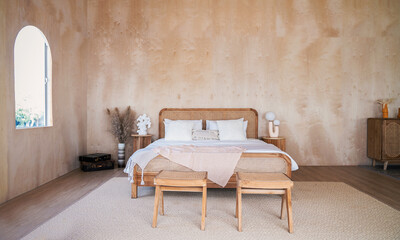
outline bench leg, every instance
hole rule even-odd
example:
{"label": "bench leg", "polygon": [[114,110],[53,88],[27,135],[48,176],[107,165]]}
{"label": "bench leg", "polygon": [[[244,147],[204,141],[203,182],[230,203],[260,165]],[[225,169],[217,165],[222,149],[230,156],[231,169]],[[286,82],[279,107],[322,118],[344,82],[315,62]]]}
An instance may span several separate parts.
{"label": "bench leg", "polygon": [[152,226],[154,229],[157,225],[157,218],[158,214],[159,200],[160,190],[160,186],[157,185],[155,191],[155,199],[154,203],[153,220]]}
{"label": "bench leg", "polygon": [[282,194],[281,205],[281,212],[280,219],[284,219],[285,215],[285,211],[284,210],[285,206],[285,202],[286,194]]}
{"label": "bench leg", "polygon": [[206,211],[207,195],[207,188],[205,185],[203,188],[202,194],[203,192],[202,197],[202,213],[201,226],[201,230],[205,231],[205,221]]}
{"label": "bench leg", "polygon": [[238,190],[236,187],[236,205],[235,214],[235,218],[238,218]]}
{"label": "bench leg", "polygon": [[160,202],[161,200],[161,205],[160,214],[163,215],[164,215],[164,203],[163,192],[161,189],[160,193],[161,191],[161,197]]}
{"label": "bench leg", "polygon": [[137,198],[138,188],[137,184],[135,183],[131,183],[131,198]]}
{"label": "bench leg", "polygon": [[293,225],[292,212],[291,195],[291,190],[289,187],[286,191],[286,205],[287,209],[288,223],[289,233],[293,233]]}
{"label": "bench leg", "polygon": [[237,191],[238,205],[237,203],[238,207],[237,215],[238,219],[238,231],[241,232],[242,232],[242,196],[241,187],[237,187]]}
{"label": "bench leg", "polygon": [[[207,217],[207,200],[206,198],[205,209],[205,217]],[[207,188],[206,187],[206,189],[207,189]]]}

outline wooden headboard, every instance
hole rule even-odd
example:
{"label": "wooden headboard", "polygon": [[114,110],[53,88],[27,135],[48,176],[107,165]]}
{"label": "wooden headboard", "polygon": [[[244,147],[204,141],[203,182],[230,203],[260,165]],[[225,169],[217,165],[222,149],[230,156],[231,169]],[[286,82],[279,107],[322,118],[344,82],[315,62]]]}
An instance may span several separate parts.
{"label": "wooden headboard", "polygon": [[233,119],[244,118],[244,120],[248,120],[247,133],[247,138],[258,138],[258,114],[256,110],[251,108],[165,108],[160,111],[159,116],[159,138],[164,138],[165,131],[164,126],[163,119],[180,120],[196,120],[203,119],[203,128],[205,130],[206,120],[229,120]]}

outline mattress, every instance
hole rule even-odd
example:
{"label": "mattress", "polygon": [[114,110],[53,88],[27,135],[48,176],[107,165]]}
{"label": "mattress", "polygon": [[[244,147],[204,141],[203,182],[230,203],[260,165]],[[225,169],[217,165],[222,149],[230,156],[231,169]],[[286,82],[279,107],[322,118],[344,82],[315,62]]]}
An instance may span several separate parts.
{"label": "mattress", "polygon": [[[281,159],[283,158],[270,158],[244,157],[242,156],[239,160],[235,168],[235,172],[279,172],[286,173],[286,166],[287,168],[286,162]],[[158,172],[162,170],[179,171],[193,171],[186,167],[171,161],[163,156],[158,156],[151,160],[144,169],[144,173],[151,172]],[[138,166],[138,172],[143,170]]]}
{"label": "mattress", "polygon": [[[193,145],[196,146],[238,146],[246,149],[245,153],[281,153],[286,155],[291,159],[292,165],[292,171],[297,170],[298,166],[297,164],[289,155],[273,145],[257,139],[248,139],[244,141],[221,141],[217,140],[213,141],[208,140],[206,141],[165,141],[165,139],[159,139],[146,147],[143,151],[148,151],[156,147],[165,146]],[[250,157],[242,156],[238,162],[235,171],[250,172],[286,172],[287,163],[281,159],[283,158],[275,157]],[[144,172],[158,172],[162,170],[191,171],[193,170],[171,161],[159,155],[150,160],[144,167]],[[139,165],[137,170],[142,171]]]}

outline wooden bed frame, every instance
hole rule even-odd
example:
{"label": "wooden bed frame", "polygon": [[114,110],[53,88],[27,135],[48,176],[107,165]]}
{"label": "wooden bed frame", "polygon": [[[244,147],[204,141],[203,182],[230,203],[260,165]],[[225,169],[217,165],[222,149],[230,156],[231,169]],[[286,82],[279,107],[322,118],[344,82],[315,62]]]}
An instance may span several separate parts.
{"label": "wooden bed frame", "polygon": [[[165,132],[163,120],[165,119],[178,120],[194,120],[203,119],[203,129],[205,129],[206,120],[225,120],[243,118],[248,121],[247,131],[246,132],[248,138],[258,138],[258,114],[256,110],[251,108],[163,108],[159,114],[159,138],[163,138]],[[255,158],[282,158],[286,163],[286,175],[291,179],[291,161],[289,157],[280,153],[243,153],[242,157]],[[131,194],[131,198],[137,198],[138,190],[138,185],[141,181],[141,171],[137,170],[137,164],[134,168],[133,180]],[[154,178],[159,172],[144,172],[143,176],[144,184],[139,186],[154,186]],[[233,174],[225,188],[236,188],[236,174]],[[207,184],[208,188],[221,188],[220,186],[208,180]]]}

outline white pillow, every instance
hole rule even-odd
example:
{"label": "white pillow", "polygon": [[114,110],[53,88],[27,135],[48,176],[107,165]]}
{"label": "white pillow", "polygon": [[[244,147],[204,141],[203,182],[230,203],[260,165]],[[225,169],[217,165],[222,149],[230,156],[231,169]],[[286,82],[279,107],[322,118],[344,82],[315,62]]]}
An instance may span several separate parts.
{"label": "white pillow", "polygon": [[243,132],[244,126],[243,127],[244,124],[243,119],[238,119],[236,120],[231,120],[217,121],[218,128],[219,132],[219,139],[222,140],[246,140],[246,135],[244,131]]}
{"label": "white pillow", "polygon": [[191,122],[193,123],[193,129],[196,130],[202,130],[202,120],[176,120],[164,119],[164,122],[165,126],[170,123],[174,121]]}
{"label": "white pillow", "polygon": [[[210,120],[206,120],[206,130],[218,130],[218,128],[217,121]],[[245,135],[246,137],[247,135],[247,130],[248,120],[247,120],[243,122],[243,127]],[[236,119],[239,120],[244,120],[244,118],[239,118],[241,119]],[[225,120],[220,120],[223,121]]]}
{"label": "white pillow", "polygon": [[168,141],[190,141],[192,140],[192,136],[193,122],[187,121],[181,121],[177,120],[179,121],[172,121],[167,124],[165,122],[165,140]]}
{"label": "white pillow", "polygon": [[210,120],[206,120],[206,130],[218,130],[218,128],[217,121]]}

